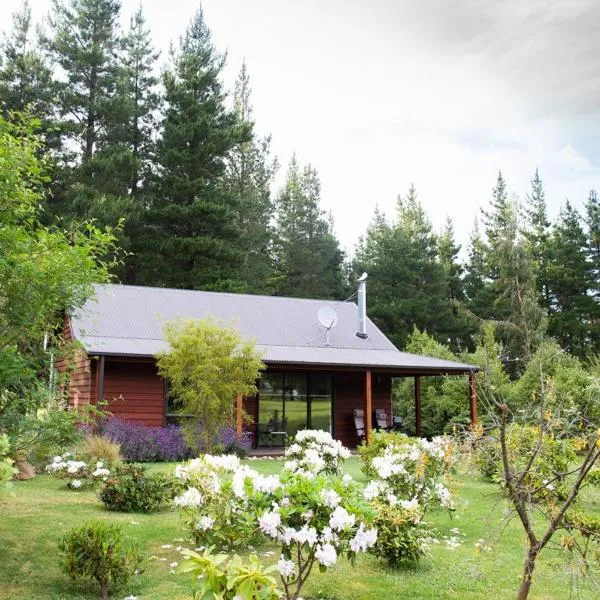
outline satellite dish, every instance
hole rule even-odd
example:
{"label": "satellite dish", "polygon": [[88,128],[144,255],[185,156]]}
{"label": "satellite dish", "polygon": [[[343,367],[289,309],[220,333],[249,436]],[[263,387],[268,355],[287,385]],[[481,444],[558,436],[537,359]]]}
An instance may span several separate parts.
{"label": "satellite dish", "polygon": [[317,317],[320,325],[326,329],[326,340],[325,345],[330,347],[329,336],[329,332],[337,323],[338,318],[336,312],[333,308],[329,307],[320,307],[317,313]]}

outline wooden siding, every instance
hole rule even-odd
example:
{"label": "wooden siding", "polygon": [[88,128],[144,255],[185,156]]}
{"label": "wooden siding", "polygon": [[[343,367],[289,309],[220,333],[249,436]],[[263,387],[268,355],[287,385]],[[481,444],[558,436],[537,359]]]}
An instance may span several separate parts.
{"label": "wooden siding", "polygon": [[245,397],[243,401],[243,408],[246,418],[244,425],[244,431],[250,434],[253,447],[256,447],[258,427],[258,396],[253,396],[251,397]]}
{"label": "wooden siding", "polygon": [[164,426],[164,386],[162,378],[157,373],[156,365],[152,362],[111,361],[108,357],[105,364],[104,387],[104,398],[109,404],[105,407],[113,416],[125,419],[129,421],[154,426]]}
{"label": "wooden siding", "polygon": [[[66,386],[66,389],[68,402],[70,406],[80,406],[91,403],[95,396],[93,382],[93,365],[90,359],[82,349],[76,349],[74,355],[68,358],[64,357],[59,357],[56,363],[56,368],[60,376],[66,376],[66,380],[63,384],[63,391]],[[63,331],[63,338],[67,344],[71,343],[73,339],[70,318],[65,315]]]}
{"label": "wooden siding", "polygon": [[[335,437],[348,447],[356,447],[361,441],[356,434],[353,413],[353,409],[364,409],[365,377],[365,372],[335,373],[334,378],[334,427]],[[385,409],[391,425],[392,406],[391,397],[391,376],[373,373],[372,378],[372,404],[373,412],[377,409]]]}

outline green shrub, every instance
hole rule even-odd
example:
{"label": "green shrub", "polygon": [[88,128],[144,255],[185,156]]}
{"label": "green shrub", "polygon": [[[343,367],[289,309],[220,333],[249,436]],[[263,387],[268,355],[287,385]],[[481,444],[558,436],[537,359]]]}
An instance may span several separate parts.
{"label": "green shrub", "polygon": [[137,464],[127,464],[116,467],[109,478],[105,482],[99,494],[99,498],[109,510],[124,512],[152,512],[160,509],[172,500],[176,492],[174,479],[162,473],[156,473],[150,474],[146,472],[146,468]]}
{"label": "green shrub", "polygon": [[277,571],[277,566],[263,567],[255,555],[249,555],[247,565],[243,564],[239,556],[235,555],[230,559],[224,554],[212,554],[212,548],[208,548],[202,555],[190,550],[185,551],[186,561],[181,565],[180,572],[191,574],[194,587],[193,598],[197,600],[218,598],[225,600],[277,600],[283,596],[278,588],[276,579],[270,574]]}
{"label": "green shrub", "polygon": [[391,568],[397,568],[405,564],[416,562],[424,553],[423,539],[427,536],[427,531],[414,517],[412,513],[397,506],[391,506],[382,502],[375,502],[376,516],[373,524],[377,529],[377,540],[371,552],[375,555],[386,560]]}
{"label": "green shrub", "polygon": [[127,543],[122,539],[120,526],[96,522],[91,522],[79,527],[75,528],[61,539],[59,543],[60,566],[71,579],[83,578],[95,580],[100,585],[100,599],[107,600],[109,592],[123,585],[137,572],[140,562],[138,547],[134,544]]}
{"label": "green shrub", "polygon": [[13,459],[8,458],[9,450],[9,440],[7,434],[2,434],[0,437],[0,490],[3,488],[17,471],[13,466]]}
{"label": "green shrub", "polygon": [[[541,449],[524,483],[539,499],[543,496],[552,496],[562,502],[567,496],[569,487],[565,477],[560,474],[569,472],[569,467],[576,459],[575,449],[571,440],[547,434],[543,436]],[[515,468],[517,472],[526,467],[539,441],[539,426],[529,426],[513,423],[507,427],[506,438],[509,461]],[[476,455],[476,463],[483,475],[493,480],[502,482],[503,478],[502,472],[503,468],[500,441],[497,433],[489,435],[480,442]]]}

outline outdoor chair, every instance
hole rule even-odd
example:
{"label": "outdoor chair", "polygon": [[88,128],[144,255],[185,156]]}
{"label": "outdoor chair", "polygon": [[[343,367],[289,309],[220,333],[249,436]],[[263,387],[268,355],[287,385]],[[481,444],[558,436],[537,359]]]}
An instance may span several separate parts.
{"label": "outdoor chair", "polygon": [[392,430],[398,432],[402,432],[404,427],[403,421],[402,417],[398,416],[393,416],[392,419]]}
{"label": "outdoor chair", "polygon": [[361,439],[364,439],[365,435],[364,412],[362,409],[353,409],[354,422],[357,436]]}
{"label": "outdoor chair", "polygon": [[376,409],[375,414],[376,420],[375,418],[376,426],[377,430],[384,431],[391,431],[392,427],[388,423],[388,417],[386,411],[383,409]]}

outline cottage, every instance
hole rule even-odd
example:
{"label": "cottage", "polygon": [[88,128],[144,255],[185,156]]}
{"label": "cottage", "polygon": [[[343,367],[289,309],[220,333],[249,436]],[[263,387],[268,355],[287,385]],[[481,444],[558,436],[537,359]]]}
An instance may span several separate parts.
{"label": "cottage", "polygon": [[363,409],[366,434],[371,430],[373,414],[379,408],[390,422],[392,411],[391,399],[392,377],[414,377],[417,436],[422,434],[420,403],[420,377],[435,375],[461,375],[466,377],[465,402],[470,401],[472,423],[477,421],[477,402],[474,379],[475,366],[400,352],[366,315],[364,277],[359,283],[359,303],[266,296],[119,285],[97,285],[94,297],[66,321],[66,336],[80,341],[83,351],[71,376],[69,399],[73,406],[105,399],[112,414],[137,423],[160,426],[177,418],[168,393],[168,385],[157,373],[155,354],[168,348],[162,334],[164,323],[177,318],[203,318],[210,316],[226,324],[235,326],[244,337],[254,339],[267,367],[258,384],[259,392],[255,397],[237,399],[238,427],[242,428],[241,417],[242,407],[251,420],[245,427],[252,435],[254,445],[260,447],[280,444],[282,438],[304,428],[316,428],[329,431],[346,445],[353,447],[359,442],[354,417],[354,409]]}

